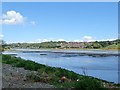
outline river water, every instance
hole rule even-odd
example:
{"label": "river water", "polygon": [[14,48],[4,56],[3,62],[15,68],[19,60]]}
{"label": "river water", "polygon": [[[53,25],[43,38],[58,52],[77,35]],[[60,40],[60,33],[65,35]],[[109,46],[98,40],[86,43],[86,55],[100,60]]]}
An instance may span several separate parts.
{"label": "river water", "polygon": [[[31,50],[33,51],[27,50],[18,50],[16,51],[6,51],[2,53],[7,54],[16,54],[17,57],[20,57],[27,60],[31,60],[36,62],[42,64],[55,67],[59,67],[67,69],[83,75],[86,75],[91,76],[105,80],[112,82],[118,83],[118,56],[113,56],[115,55],[109,56],[96,56],[82,55],[77,52],[81,52],[88,53],[86,52],[93,53],[118,53],[115,51],[104,51],[94,50],[90,51],[72,50],[57,51],[55,50]],[[70,52],[75,52],[73,53],[68,53]]]}

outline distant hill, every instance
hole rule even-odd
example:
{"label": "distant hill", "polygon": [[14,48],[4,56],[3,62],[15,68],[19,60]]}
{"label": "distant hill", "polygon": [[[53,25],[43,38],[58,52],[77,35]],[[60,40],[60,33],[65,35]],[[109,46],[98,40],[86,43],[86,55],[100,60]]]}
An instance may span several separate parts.
{"label": "distant hill", "polygon": [[88,42],[73,42],[59,41],[42,42],[40,43],[19,43],[5,44],[6,43],[2,44],[3,48],[7,49],[14,48],[25,48],[36,49],[47,48],[52,49],[50,48],[57,49],[72,49],[70,48],[77,49],[120,49],[119,46],[120,46],[119,42],[120,44],[120,39],[116,39],[118,40],[108,41],[102,41]]}
{"label": "distant hill", "polygon": [[107,49],[119,49],[120,51],[120,44],[115,45],[117,44],[114,44],[110,45],[104,48]]}

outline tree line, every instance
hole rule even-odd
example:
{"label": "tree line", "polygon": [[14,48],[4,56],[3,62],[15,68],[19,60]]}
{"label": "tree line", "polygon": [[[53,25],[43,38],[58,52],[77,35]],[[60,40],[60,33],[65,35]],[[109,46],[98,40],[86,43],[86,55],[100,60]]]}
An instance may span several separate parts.
{"label": "tree line", "polygon": [[[6,42],[2,40],[1,43],[1,48],[7,49],[14,48],[27,48],[34,49],[49,48],[59,48],[57,49],[61,48],[59,49],[70,48],[81,48],[85,49],[83,48],[90,49],[94,49],[105,48],[109,46],[114,47],[120,46],[119,43],[120,43],[120,39],[116,39],[118,40],[108,41],[102,41],[88,42],[73,42],[59,41],[51,41],[47,42],[35,43],[14,43],[10,44],[4,43]],[[80,46],[82,47],[79,47]]]}

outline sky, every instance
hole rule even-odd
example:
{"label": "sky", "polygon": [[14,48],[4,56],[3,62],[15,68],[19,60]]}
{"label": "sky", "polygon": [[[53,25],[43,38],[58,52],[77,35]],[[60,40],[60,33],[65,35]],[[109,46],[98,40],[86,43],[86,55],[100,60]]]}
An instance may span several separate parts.
{"label": "sky", "polygon": [[0,38],[2,37],[4,41],[8,43],[19,42],[33,42],[54,41],[86,41],[107,40],[113,40],[118,38],[118,3],[116,2],[88,2],[60,2],[57,3],[53,2],[16,2],[4,2],[2,5],[2,14],[0,17],[0,24],[2,24],[2,31],[0,34]]}

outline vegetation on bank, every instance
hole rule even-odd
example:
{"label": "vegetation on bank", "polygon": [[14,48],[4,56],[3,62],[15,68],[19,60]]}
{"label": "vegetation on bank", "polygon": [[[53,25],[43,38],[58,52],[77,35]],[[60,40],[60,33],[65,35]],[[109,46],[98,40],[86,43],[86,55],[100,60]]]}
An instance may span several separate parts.
{"label": "vegetation on bank", "polygon": [[69,71],[65,69],[58,68],[47,66],[40,64],[37,63],[29,60],[25,60],[17,57],[15,57],[8,55],[2,55],[2,63],[9,64],[13,65],[11,66],[20,67],[24,67],[24,69],[29,70],[37,71],[39,73],[33,74],[34,73],[29,74],[26,76],[27,80],[25,81],[34,82],[42,82],[51,84],[55,86],[55,87],[62,88],[78,88],[82,90],[101,90],[102,87],[102,90],[113,87],[114,88],[118,86],[116,86],[112,83],[99,79],[87,76],[77,74],[72,71]]}
{"label": "vegetation on bank", "polygon": [[118,40],[108,41],[102,41],[88,42],[73,42],[59,41],[51,41],[47,42],[35,43],[19,43],[7,44],[3,41],[1,50],[13,48],[23,48],[28,49],[26,48],[31,49],[43,49],[41,48],[48,49],[109,49],[107,50],[112,49],[116,49],[116,50],[120,49],[119,45],[120,46],[119,42],[120,44],[120,39],[116,39]]}
{"label": "vegetation on bank", "polygon": [[104,49],[109,50],[109,49],[116,50],[120,50],[120,44],[113,44],[111,45],[110,45],[104,48]]}

